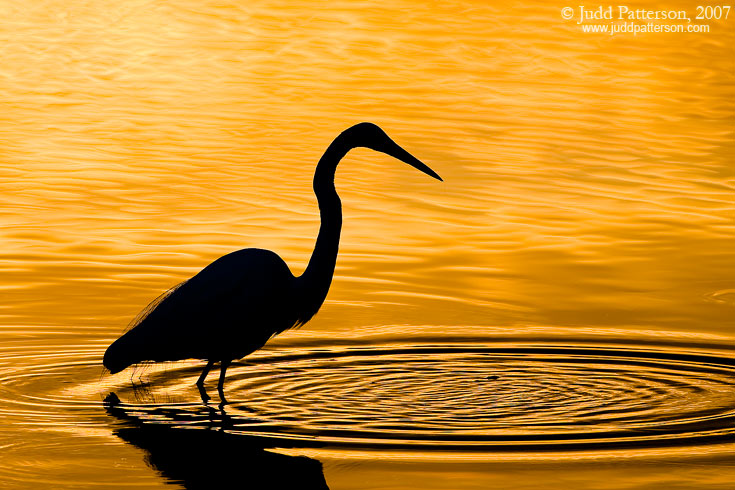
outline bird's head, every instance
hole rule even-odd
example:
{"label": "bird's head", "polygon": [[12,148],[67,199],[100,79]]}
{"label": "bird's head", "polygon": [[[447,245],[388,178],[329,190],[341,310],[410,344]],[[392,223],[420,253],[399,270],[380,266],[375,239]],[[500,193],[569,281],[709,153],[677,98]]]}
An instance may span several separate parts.
{"label": "bird's head", "polygon": [[362,122],[351,127],[344,131],[341,136],[347,141],[350,147],[364,147],[387,154],[412,166],[417,169],[438,180],[443,182],[442,178],[426,165],[406,151],[396,143],[379,127],[372,123],[366,122]]}

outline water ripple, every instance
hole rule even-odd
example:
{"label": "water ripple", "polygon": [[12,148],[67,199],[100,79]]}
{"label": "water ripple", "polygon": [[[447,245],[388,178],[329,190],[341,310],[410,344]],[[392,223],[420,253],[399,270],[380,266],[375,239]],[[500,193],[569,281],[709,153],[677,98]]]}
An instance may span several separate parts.
{"label": "water ripple", "polygon": [[[201,364],[185,363],[147,368],[143,383],[130,384],[130,373],[99,379],[95,349],[76,347],[69,357],[82,360],[66,361],[43,355],[41,364],[1,377],[3,414],[20,417],[29,425],[80,425],[79,415],[87,414],[91,428],[103,412],[100,401],[105,394],[114,392],[116,415],[143,424],[165,424],[187,429],[215,427],[259,441],[266,446],[374,450],[489,452],[555,452],[650,448],[682,448],[735,442],[735,359],[729,351],[698,349],[694,351],[662,345],[637,346],[548,342],[449,342],[445,339],[340,345],[306,343],[267,350],[229,368],[226,392],[230,403],[213,419],[213,409],[200,401],[193,386]],[[74,371],[89,381],[69,384],[68,377]]]}

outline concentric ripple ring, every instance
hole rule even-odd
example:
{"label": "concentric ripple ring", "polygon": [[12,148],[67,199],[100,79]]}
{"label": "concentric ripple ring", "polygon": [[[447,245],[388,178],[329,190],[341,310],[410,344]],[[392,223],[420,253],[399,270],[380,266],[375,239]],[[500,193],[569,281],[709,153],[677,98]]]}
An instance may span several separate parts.
{"label": "concentric ripple ring", "polygon": [[[483,344],[461,343],[427,344],[393,343],[388,345],[338,346],[294,350],[280,349],[269,351],[232,367],[228,382],[227,430],[288,447],[319,447],[338,448],[473,451],[559,451],[620,448],[672,447],[735,442],[735,358],[701,352],[687,353],[671,349],[539,344]],[[139,419],[154,422],[166,421],[183,427],[212,425],[202,409],[152,405],[124,405],[120,408],[134,409]],[[190,369],[186,372],[165,372],[160,389],[169,382],[190,383],[198,372]]]}

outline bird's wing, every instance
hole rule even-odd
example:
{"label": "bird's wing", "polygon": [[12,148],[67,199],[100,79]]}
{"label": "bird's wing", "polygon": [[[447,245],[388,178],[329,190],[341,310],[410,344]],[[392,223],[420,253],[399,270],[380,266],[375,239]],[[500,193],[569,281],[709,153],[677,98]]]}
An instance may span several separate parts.
{"label": "bird's wing", "polygon": [[[228,329],[237,324],[250,323],[254,324],[266,322],[271,323],[281,316],[282,304],[286,299],[293,277],[283,260],[272,252],[256,249],[245,249],[221,257],[190,279],[178,285],[159,297],[140,314],[136,326],[145,323],[160,331],[169,330],[182,334],[202,334],[202,327],[215,330]],[[279,318],[277,323],[287,321]]]}

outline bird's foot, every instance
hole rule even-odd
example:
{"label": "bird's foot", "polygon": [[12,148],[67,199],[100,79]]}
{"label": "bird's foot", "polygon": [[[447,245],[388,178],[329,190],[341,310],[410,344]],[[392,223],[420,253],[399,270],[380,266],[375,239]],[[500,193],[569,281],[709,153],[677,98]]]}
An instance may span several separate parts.
{"label": "bird's foot", "polygon": [[229,403],[226,398],[223,389],[220,387],[218,387],[218,392],[220,400],[219,408],[222,409],[224,406],[229,404]]}
{"label": "bird's foot", "polygon": [[199,391],[200,396],[204,404],[207,405],[208,402],[211,398],[207,393],[205,389],[203,384],[197,383],[196,385]]}

